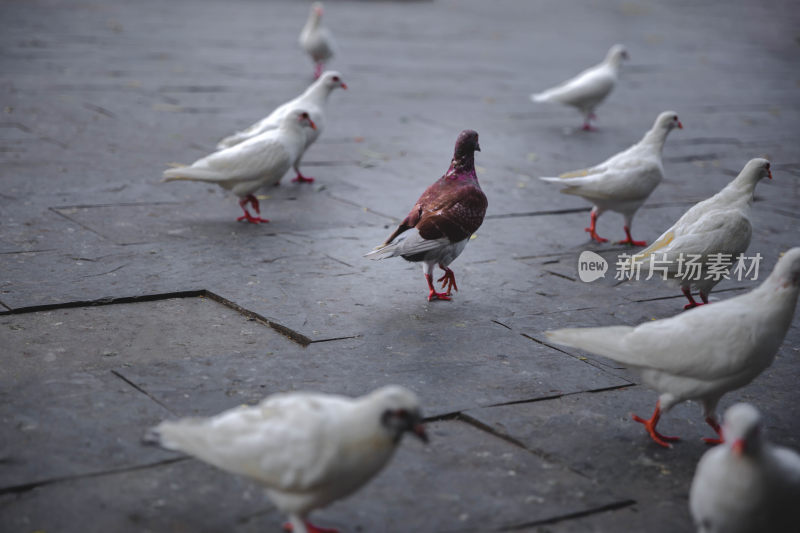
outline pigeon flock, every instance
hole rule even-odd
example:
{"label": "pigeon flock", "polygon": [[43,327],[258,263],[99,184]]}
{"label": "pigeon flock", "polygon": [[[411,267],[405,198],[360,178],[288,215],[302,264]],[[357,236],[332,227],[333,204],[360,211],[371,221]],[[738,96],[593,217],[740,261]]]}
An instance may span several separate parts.
{"label": "pigeon flock", "polygon": [[[559,329],[545,332],[550,341],[600,355],[640,371],[642,382],[659,393],[651,418],[633,417],[657,444],[668,449],[678,437],[662,435],[657,429],[660,417],[678,403],[690,400],[702,403],[705,419],[716,435],[703,440],[714,446],[699,461],[690,493],[690,510],[698,532],[798,531],[800,519],[800,454],[767,443],[758,409],[748,404],[733,405],[719,421],[715,408],[723,395],[747,385],[771,365],[790,326],[800,291],[800,246],[783,253],[768,278],[748,293],[709,305],[709,293],[721,278],[689,276],[679,257],[697,256],[702,274],[714,255],[725,254],[735,257],[747,251],[753,234],[749,214],[757,182],[772,176],[768,160],[754,157],[722,191],[692,207],[647,248],[629,258],[628,267],[648,270],[656,257],[667,264],[664,278],[679,285],[689,302],[679,315],[638,325]],[[282,393],[269,396],[256,406],[242,406],[211,417],[162,422],[147,433],[146,441],[187,454],[229,472],[252,478],[263,486],[274,505],[290,518],[284,529],[299,533],[335,531],[316,527],[308,521],[309,513],[359,489],[386,465],[406,431],[427,442],[419,398],[406,388],[390,385],[358,398],[307,392]],[[165,170],[164,181],[186,180],[214,183],[238,196],[244,214],[236,220],[265,224],[255,192],[262,187],[277,185],[291,167],[297,172],[294,181],[313,182],[299,170],[302,157],[326,127],[326,107],[332,90],[348,88],[339,71],[322,71],[336,49],[331,32],[322,25],[323,5],[315,1],[298,42],[315,63],[314,82],[303,92],[249,127],[219,140],[217,151],[188,165]],[[450,300],[458,286],[451,266],[484,220],[488,202],[476,175],[475,152],[480,150],[477,131],[466,129],[457,136],[451,162],[445,174],[424,191],[408,214],[383,243],[364,255],[370,259],[397,257],[422,264],[429,300]],[[592,204],[588,232],[592,241],[607,242],[597,234],[598,216],[608,210],[623,214],[625,238],[617,242],[635,247],[647,246],[631,236],[633,216],[663,179],[662,148],[671,130],[684,128],[675,111],[663,111],[638,143],[595,166],[540,179],[561,185],[561,193],[580,196]],[[625,47],[616,43],[603,61],[557,86],[530,96],[534,102],[555,102],[576,107],[584,117],[583,130],[592,130],[595,108],[607,98],[618,81],[621,62],[629,57]],[[440,293],[435,286],[434,268],[442,269]],[[691,291],[696,290],[702,303],[696,302]]]}

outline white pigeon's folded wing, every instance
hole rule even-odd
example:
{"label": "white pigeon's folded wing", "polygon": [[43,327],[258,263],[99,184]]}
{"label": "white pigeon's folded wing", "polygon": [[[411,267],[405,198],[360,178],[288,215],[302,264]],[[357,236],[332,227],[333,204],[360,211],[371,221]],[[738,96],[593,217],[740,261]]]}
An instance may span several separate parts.
{"label": "white pigeon's folded wing", "polygon": [[209,419],[185,419],[174,422],[164,422],[156,428],[165,447],[185,452],[227,471],[253,478],[271,488],[287,491],[303,491],[329,481],[326,476],[332,469],[337,456],[331,445],[337,442],[330,434],[336,421],[335,409],[347,403],[347,399],[313,394],[292,394],[272,396],[257,406],[236,408]]}

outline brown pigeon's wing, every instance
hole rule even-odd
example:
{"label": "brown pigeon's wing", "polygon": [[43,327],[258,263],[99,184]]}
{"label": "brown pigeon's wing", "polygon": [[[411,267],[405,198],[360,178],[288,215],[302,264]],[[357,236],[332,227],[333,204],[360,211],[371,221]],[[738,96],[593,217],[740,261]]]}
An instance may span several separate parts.
{"label": "brown pigeon's wing", "polygon": [[423,238],[428,239],[448,238],[452,242],[456,242],[466,239],[480,227],[484,217],[487,205],[486,197],[478,187],[470,186],[471,187],[454,189],[451,193],[439,198],[437,204],[431,205],[429,210],[424,210],[421,218],[416,226]]}

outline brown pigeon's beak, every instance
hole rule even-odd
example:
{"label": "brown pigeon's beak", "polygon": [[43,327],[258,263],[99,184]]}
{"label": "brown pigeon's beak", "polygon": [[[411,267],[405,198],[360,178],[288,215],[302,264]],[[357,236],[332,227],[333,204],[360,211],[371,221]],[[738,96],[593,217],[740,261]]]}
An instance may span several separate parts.
{"label": "brown pigeon's beak", "polygon": [[347,90],[348,87],[347,87],[346,83],[342,82],[341,83],[340,85],[342,89]]}
{"label": "brown pigeon's beak", "polygon": [[476,142],[475,150],[477,151],[481,151],[480,145],[477,143]]}
{"label": "brown pigeon's beak", "polygon": [[424,425],[420,423],[413,425],[412,430],[413,434],[423,442],[428,443],[429,441]]}

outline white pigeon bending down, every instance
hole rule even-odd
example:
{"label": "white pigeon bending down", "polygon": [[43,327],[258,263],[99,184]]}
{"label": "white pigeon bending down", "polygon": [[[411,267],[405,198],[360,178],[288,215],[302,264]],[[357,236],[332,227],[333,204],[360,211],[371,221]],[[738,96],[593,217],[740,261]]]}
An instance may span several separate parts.
{"label": "white pigeon bending down", "polygon": [[559,192],[580,196],[593,204],[590,216],[590,227],[585,228],[593,240],[601,243],[609,241],[596,233],[596,220],[604,212],[610,210],[623,214],[626,239],[617,242],[617,244],[630,244],[636,246],[646,246],[646,241],[634,241],[631,235],[632,218],[663,178],[662,150],[667,136],[674,128],[684,128],[674,111],[665,111],[658,115],[653,126],[639,142],[599,164],[589,168],[565,173],[557,177],[541,177],[543,181],[559,183],[565,187]]}
{"label": "white pigeon bending down", "polygon": [[[708,306],[698,307],[670,318],[643,323],[636,327],[622,326],[562,329],[545,332],[550,340],[607,357],[640,370],[643,382],[660,393],[654,413],[648,421],[633,414],[634,420],[643,424],[653,439],[662,446],[670,447],[668,441],[680,439],[661,435],[655,430],[661,414],[680,402],[693,399],[702,402],[707,423],[721,436],[715,413],[717,403],[724,394],[748,384],[771,364],[791,324],[800,288],[800,247],[794,247],[779,259],[770,276],[759,286],[748,293]],[[719,443],[719,439],[704,439],[710,443]]]}
{"label": "white pigeon bending down", "polygon": [[536,102],[555,102],[576,107],[584,117],[583,130],[588,131],[593,129],[589,120],[596,118],[593,111],[610,93],[618,80],[621,63],[623,59],[628,59],[628,53],[622,45],[616,43],[608,52],[606,58],[600,63],[583,71],[574,77],[552,88],[542,92],[531,94],[531,101]]}
{"label": "white pigeon bending down", "polygon": [[226,471],[251,478],[264,486],[268,496],[278,509],[289,516],[289,525],[295,533],[323,531],[306,521],[309,512],[352,494],[373,477],[387,464],[405,432],[410,432],[426,443],[428,439],[421,421],[419,400],[415,394],[405,388],[393,385],[384,387],[358,398],[318,393],[293,392],[271,395],[255,406],[241,406],[208,418],[187,418],[176,421],[165,421],[148,431],[145,441],[183,452]]}
{"label": "white pigeon bending down", "polygon": [[281,105],[266,117],[250,126],[223,139],[217,145],[217,149],[222,149],[234,146],[246,140],[272,129],[277,129],[286,114],[296,109],[306,110],[315,124],[315,129],[305,130],[306,137],[304,146],[293,163],[293,167],[297,174],[293,181],[298,182],[313,182],[314,178],[303,176],[299,169],[300,162],[307,149],[316,141],[326,126],[325,113],[329,95],[336,88],[347,89],[347,85],[343,82],[340,74],[335,71],[327,71],[313,83],[299,96]]}
{"label": "white pigeon bending down", "polygon": [[[168,169],[163,172],[163,182],[176,181],[196,181],[216,184],[227,190],[231,191],[240,198],[239,204],[245,213],[236,220],[246,220],[251,223],[270,222],[260,216],[259,202],[253,193],[263,186],[277,184],[302,150],[305,140],[303,129],[316,127],[306,111],[298,109],[291,112],[284,117],[279,128],[275,130],[270,130],[230,148],[218,151],[196,161],[189,166]],[[247,203],[252,204],[257,216],[252,216],[247,209]]]}
{"label": "white pigeon bending down", "polygon": [[747,250],[751,240],[752,230],[749,215],[756,185],[765,176],[771,179],[770,162],[765,159],[755,158],[748,162],[738,176],[717,194],[693,206],[678,221],[647,248],[631,258],[631,263],[640,265],[642,270],[658,271],[668,279],[679,283],[683,293],[690,302],[683,308],[688,309],[699,305],[692,296],[691,289],[696,287],[703,303],[708,303],[708,296],[712,288],[724,278],[708,273],[708,267],[711,255],[726,254],[733,261]]}
{"label": "white pigeon bending down", "polygon": [[800,454],[790,449],[772,445],[763,436],[763,423],[759,412],[750,404],[740,403],[732,406],[725,412],[723,430],[726,442],[706,452],[698,463],[690,491],[690,509],[698,533],[796,533],[800,526]]}
{"label": "white pigeon bending down", "polygon": [[[459,134],[450,167],[442,177],[424,191],[409,214],[384,243],[365,255],[374,260],[398,256],[412,262],[422,262],[424,275],[429,289],[428,300],[450,300],[451,290],[458,290],[454,272],[447,266],[460,255],[472,235],[482,225],[488,201],[478,182],[474,165],[474,151],[480,151],[478,133],[473,130],[464,130]],[[448,292],[442,293],[435,291],[432,275],[437,263],[445,274],[438,280]]]}
{"label": "white pigeon bending down", "polygon": [[321,2],[314,2],[311,6],[308,18],[299,36],[299,44],[315,63],[314,79],[319,78],[324,66],[325,62],[329,60],[334,56],[336,48],[335,42],[331,33],[327,28],[322,25],[321,20],[323,13],[323,6]]}

